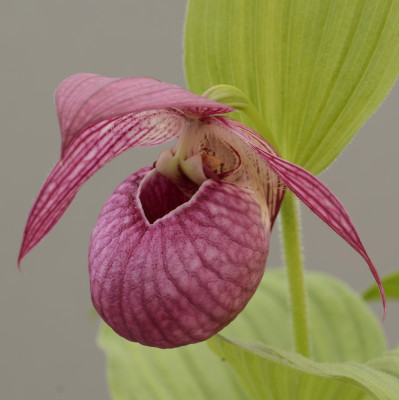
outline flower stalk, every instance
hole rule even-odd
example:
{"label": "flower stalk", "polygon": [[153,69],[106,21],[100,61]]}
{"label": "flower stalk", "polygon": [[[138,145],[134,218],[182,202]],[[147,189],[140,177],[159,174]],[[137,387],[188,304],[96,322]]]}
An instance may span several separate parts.
{"label": "flower stalk", "polygon": [[304,275],[304,271],[302,250],[301,233],[299,210],[297,199],[291,191],[287,191],[285,198],[281,207],[281,226],[285,263],[287,272],[289,291],[289,299],[292,316],[293,333],[296,352],[306,357],[310,357],[309,324],[308,321],[307,296]]}

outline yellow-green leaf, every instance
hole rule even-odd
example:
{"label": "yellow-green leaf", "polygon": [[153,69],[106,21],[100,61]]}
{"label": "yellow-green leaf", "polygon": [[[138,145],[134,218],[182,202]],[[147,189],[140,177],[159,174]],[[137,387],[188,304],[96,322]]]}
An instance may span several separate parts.
{"label": "yellow-green leaf", "polygon": [[365,364],[351,362],[343,363],[321,363],[306,358],[298,354],[289,352],[258,344],[243,344],[237,341],[227,339],[218,334],[207,342],[213,351],[232,365],[242,386],[252,400],[321,400],[360,400],[372,398],[378,400],[397,400],[399,391],[399,350],[392,351]]}
{"label": "yellow-green leaf", "polygon": [[98,344],[104,351],[107,357],[107,373],[110,392],[114,400],[175,400],[179,399],[202,400],[216,399],[249,400],[239,385],[230,366],[225,362],[223,362],[210,351],[205,343],[201,343],[168,350],[146,347],[139,344],[130,342],[120,337],[107,325],[102,324],[98,338]]}
{"label": "yellow-green leaf", "polygon": [[[382,281],[387,299],[390,300],[399,300],[399,271],[392,274],[383,278]],[[377,286],[378,285],[374,284],[365,290],[363,294],[363,298],[367,300],[375,300],[380,298],[379,291]]]}
{"label": "yellow-green leaf", "polygon": [[[399,0],[270,0],[266,1],[190,0],[188,8],[185,30],[185,71],[189,89],[200,94],[212,86],[220,84],[232,85],[244,92],[255,106],[278,142],[278,147],[283,157],[317,174],[329,165],[349,142],[360,127],[380,104],[392,86],[399,72]],[[238,118],[255,129],[251,119],[241,113]],[[259,132],[268,137],[267,132]]]}
{"label": "yellow-green leaf", "polygon": [[[308,301],[312,355],[312,359],[323,362],[333,362],[354,361],[363,362],[380,355],[386,350],[386,344],[381,325],[369,308],[359,295],[352,290],[344,283],[328,275],[308,272],[306,276],[306,284],[308,295]],[[294,351],[294,346],[288,297],[288,284],[285,270],[268,268],[259,288],[244,311],[226,328],[221,332],[225,336],[232,337],[247,342],[260,342],[283,350]]]}

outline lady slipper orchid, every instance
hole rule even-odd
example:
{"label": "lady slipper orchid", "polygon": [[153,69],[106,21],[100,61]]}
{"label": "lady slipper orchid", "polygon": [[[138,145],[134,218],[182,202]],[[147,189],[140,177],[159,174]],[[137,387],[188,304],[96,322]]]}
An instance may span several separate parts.
{"label": "lady slipper orchid", "polygon": [[251,129],[232,119],[221,115],[233,111],[230,107],[212,101],[174,85],[143,77],[118,79],[89,74],[76,74],[62,82],[56,92],[56,103],[62,138],[61,158],[45,181],[29,215],[19,257],[19,261],[46,235],[60,218],[84,182],[106,163],[124,151],[135,146],[152,146],[177,138],[177,142],[169,149],[163,151],[152,167],[143,168],[123,181],[105,203],[92,234],[89,249],[89,270],[92,301],[99,314],[118,334],[129,340],[163,348],[175,347],[205,340],[215,334],[235,318],[253,295],[263,275],[269,248],[270,233],[283,199],[285,188],[289,188],[315,213],[350,244],[366,261],[379,286],[385,311],[385,297],[378,274],[361,242],[353,224],[341,203],[318,179],[302,168],[282,159],[267,141]]}

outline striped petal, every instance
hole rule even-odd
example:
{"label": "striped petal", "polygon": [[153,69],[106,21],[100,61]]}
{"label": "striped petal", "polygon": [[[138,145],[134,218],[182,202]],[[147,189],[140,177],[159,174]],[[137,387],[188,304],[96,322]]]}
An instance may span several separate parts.
{"label": "striped petal", "polygon": [[77,193],[80,187],[99,169],[115,157],[131,147],[143,145],[147,146],[160,144],[177,136],[185,125],[184,117],[175,111],[159,110],[127,115],[110,122],[100,122],[82,132],[73,142],[65,154],[63,160],[55,165],[43,185],[30,212],[25,229],[18,262],[47,234],[61,217]]}
{"label": "striped petal", "polygon": [[259,135],[251,129],[240,123],[231,119],[222,117],[215,117],[224,124],[227,128],[232,130],[243,139],[251,143],[254,150],[260,155],[271,170],[278,175],[282,182],[317,215],[359,253],[367,263],[372,274],[378,285],[383,304],[384,314],[383,318],[385,318],[386,308],[386,299],[382,284],[378,272],[367,253],[355,227],[345,208],[332,192],[312,174],[304,169],[279,157],[265,150],[264,145],[261,143],[266,141]]}
{"label": "striped petal", "polygon": [[175,108],[192,115],[205,116],[232,112],[232,108],[212,101],[192,93],[176,85],[145,77],[111,78],[93,74],[75,74],[64,80],[58,87],[55,94],[57,111],[62,137],[62,157],[75,138],[89,127],[101,121],[110,120],[123,116],[130,113],[168,108]]}
{"label": "striped petal", "polygon": [[82,184],[100,168],[122,152],[134,146],[150,146],[163,143],[179,135],[186,125],[187,116],[198,118],[213,114],[231,112],[231,108],[196,95],[178,86],[148,78],[135,77],[129,78],[109,78],[91,74],[76,74],[63,81],[56,90],[56,104],[62,139],[61,159],[53,168],[43,185],[30,212],[25,230],[18,260],[19,265],[24,256],[47,234],[61,217],[75,196]]}

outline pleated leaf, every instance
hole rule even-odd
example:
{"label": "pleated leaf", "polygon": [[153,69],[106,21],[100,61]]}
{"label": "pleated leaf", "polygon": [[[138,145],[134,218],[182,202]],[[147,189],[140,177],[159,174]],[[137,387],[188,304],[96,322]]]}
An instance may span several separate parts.
{"label": "pleated leaf", "polygon": [[[358,294],[353,291],[344,283],[328,275],[308,272],[306,276],[312,353],[313,360],[324,362],[336,362],[353,361],[364,362],[380,355],[386,350],[386,343],[381,324]],[[284,269],[268,268],[260,286],[248,305],[235,321],[221,332],[225,336],[232,337],[247,342],[259,342],[281,349],[294,352],[294,343],[291,322],[291,312],[289,308],[288,283]]]}
{"label": "pleated leaf", "polygon": [[[170,350],[163,350],[145,347],[125,340],[114,333],[110,328],[103,326],[100,331],[99,343],[107,356],[109,385],[114,400],[151,399],[214,399],[225,398],[234,399],[249,399],[240,388],[231,366],[217,357],[202,343]],[[309,294],[309,307],[312,341],[313,359],[319,361],[339,362],[348,360],[364,362],[385,352],[385,342],[379,323],[361,299],[345,285],[330,277],[320,274],[307,274],[307,283]],[[293,342],[288,305],[287,281],[284,270],[269,269],[256,293],[244,311],[222,333],[246,342],[253,341],[261,342],[278,349],[293,352]]]}
{"label": "pleated leaf", "polygon": [[[388,300],[399,300],[399,272],[394,273],[387,276],[382,279],[382,283]],[[379,290],[377,285],[372,285],[363,292],[363,298],[367,300],[376,300],[380,298]]]}
{"label": "pleated leaf", "polygon": [[184,399],[203,400],[214,399],[249,400],[236,380],[230,366],[226,362],[222,362],[209,350],[205,342],[174,349],[162,349],[147,347],[125,340],[112,331],[107,325],[103,324],[100,331],[98,342],[107,355],[107,371],[109,387],[113,400],[171,400]]}
{"label": "pleated leaf", "polygon": [[216,335],[208,341],[212,350],[221,357],[229,362],[234,368],[240,383],[252,400],[287,400],[291,399],[302,400],[336,400],[364,400],[368,399],[389,400],[397,400],[399,391],[399,350],[392,351],[365,364],[351,362],[343,363],[319,363],[295,353],[289,352],[258,344],[245,345],[239,342],[227,339],[220,335]]}
{"label": "pleated leaf", "polygon": [[278,142],[278,148],[283,157],[317,174],[327,167],[349,142],[360,127],[380,104],[392,86],[399,72],[399,0],[278,0],[265,1],[189,0],[185,32],[185,68],[188,85],[191,91],[200,94],[212,86],[220,84],[233,85],[245,93],[258,110],[264,121],[254,123],[242,113],[237,116],[241,121],[255,129],[260,126],[268,127],[261,132],[267,137],[271,131]]}

